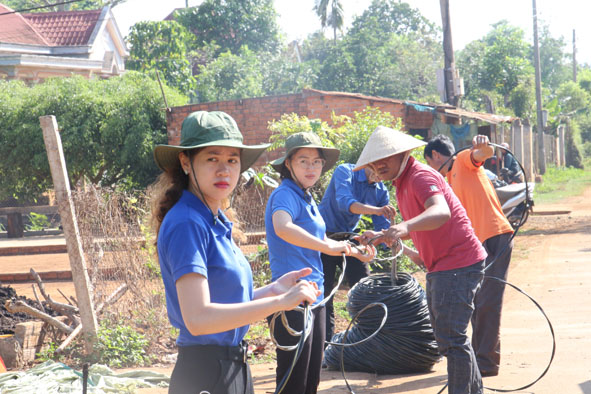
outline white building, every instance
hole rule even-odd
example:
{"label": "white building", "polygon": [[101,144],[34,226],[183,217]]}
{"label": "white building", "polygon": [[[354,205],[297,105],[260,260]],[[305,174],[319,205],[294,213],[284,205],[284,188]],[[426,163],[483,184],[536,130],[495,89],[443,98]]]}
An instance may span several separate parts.
{"label": "white building", "polygon": [[38,82],[49,77],[79,75],[87,77],[98,76],[104,78],[122,74],[125,70],[125,59],[129,56],[129,52],[109,6],[99,10],[51,12],[45,13],[17,13],[0,3],[0,78],[24,80],[29,83]]}

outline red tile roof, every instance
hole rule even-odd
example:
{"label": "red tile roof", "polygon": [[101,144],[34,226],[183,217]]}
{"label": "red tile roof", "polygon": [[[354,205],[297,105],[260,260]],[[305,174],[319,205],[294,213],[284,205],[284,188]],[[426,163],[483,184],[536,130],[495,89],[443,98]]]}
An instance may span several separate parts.
{"label": "red tile roof", "polygon": [[75,11],[21,14],[22,16],[34,26],[51,44],[60,46],[64,45],[71,46],[88,44],[93,31],[101,14],[101,10],[90,10],[88,11]]}
{"label": "red tile roof", "polygon": [[[51,45],[23,16],[17,13],[9,14],[0,15],[0,42],[18,44],[42,45],[46,46]],[[0,5],[0,14],[12,12],[13,10],[1,4]]]}

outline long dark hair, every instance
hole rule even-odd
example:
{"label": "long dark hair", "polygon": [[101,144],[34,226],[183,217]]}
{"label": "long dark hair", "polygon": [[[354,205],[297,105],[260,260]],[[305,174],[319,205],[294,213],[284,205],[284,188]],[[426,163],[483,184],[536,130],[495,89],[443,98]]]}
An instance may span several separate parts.
{"label": "long dark hair", "polygon": [[[178,202],[182,195],[184,190],[188,189],[189,183],[189,176],[184,173],[179,163],[178,167],[164,171],[149,188],[149,193],[151,197],[151,211],[150,224],[155,236],[154,244],[157,244],[160,226],[169,210]],[[223,205],[225,209],[224,213],[234,224],[232,231],[233,238],[237,241],[245,241],[245,235],[241,229],[236,213],[229,205],[229,201],[225,201]],[[182,152],[191,159],[203,148],[190,149]]]}

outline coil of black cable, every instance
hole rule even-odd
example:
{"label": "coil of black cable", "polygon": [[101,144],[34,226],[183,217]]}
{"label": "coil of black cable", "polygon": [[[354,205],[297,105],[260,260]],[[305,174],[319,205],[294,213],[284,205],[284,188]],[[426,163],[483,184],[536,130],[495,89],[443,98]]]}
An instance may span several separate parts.
{"label": "coil of black cable", "polygon": [[[386,324],[375,337],[364,343],[343,349],[339,346],[329,345],[325,351],[325,361],[329,369],[341,369],[341,352],[343,352],[345,370],[386,374],[400,374],[429,371],[440,358],[430,321],[425,292],[414,277],[406,273],[399,273],[394,286],[389,274],[372,275],[361,280],[349,291],[347,309],[350,316],[354,316],[364,307],[373,302],[382,302],[387,306],[388,314]],[[379,328],[384,312],[379,308],[372,308],[360,315],[357,322],[348,332],[345,343],[353,343],[369,336]],[[341,343],[345,332],[339,332],[332,338],[332,342]]]}

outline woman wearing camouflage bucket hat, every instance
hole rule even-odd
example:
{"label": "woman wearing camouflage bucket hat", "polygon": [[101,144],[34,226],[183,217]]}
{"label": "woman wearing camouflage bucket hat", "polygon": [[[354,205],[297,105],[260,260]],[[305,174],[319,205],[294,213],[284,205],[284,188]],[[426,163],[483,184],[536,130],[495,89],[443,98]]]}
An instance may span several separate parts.
{"label": "woman wearing camouflage bucket hat", "polygon": [[[369,261],[375,256],[375,249],[371,247],[363,249],[366,254],[344,242],[335,241],[326,237],[326,225],[309,190],[316,184],[322,173],[333,167],[339,157],[339,150],[323,146],[318,136],[310,131],[291,135],[285,140],[285,155],[271,163],[271,166],[281,174],[282,183],[269,197],[265,214],[266,237],[268,246],[270,265],[273,279],[278,278],[287,272],[304,268],[312,269],[306,279],[317,284],[319,289],[323,290],[323,269],[320,254],[354,256],[363,261]],[[291,373],[282,393],[316,393],[319,382],[324,347],[326,314],[323,306],[313,310],[313,328]],[[292,364],[296,353],[277,349],[276,381],[278,386],[282,383]],[[272,334],[280,345],[293,345],[297,339],[290,335],[282,323],[276,323]],[[292,311],[286,313],[289,326],[296,331],[301,331],[303,327],[303,318],[301,313]],[[319,303],[323,298],[321,294],[315,302]]]}
{"label": "woman wearing camouflage bucket hat", "polygon": [[169,319],[172,325],[179,329],[177,362],[171,377],[169,393],[254,393],[254,388],[247,363],[247,346],[243,340],[249,324],[280,310],[289,310],[304,302],[314,302],[320,293],[315,284],[300,279],[312,273],[310,268],[290,272],[265,287],[254,290],[250,265],[232,239],[232,224],[222,208],[235,187],[241,172],[251,166],[268,145],[247,146],[242,143],[243,138],[234,120],[226,113],[198,111],[191,114],[183,121],[180,146],[158,145],[154,152],[155,161],[164,172],[154,186],[152,220],[156,234],[157,251],[164,285]]}

